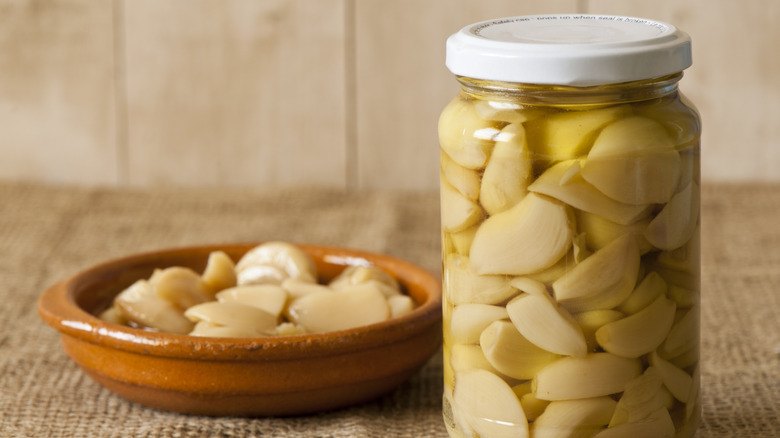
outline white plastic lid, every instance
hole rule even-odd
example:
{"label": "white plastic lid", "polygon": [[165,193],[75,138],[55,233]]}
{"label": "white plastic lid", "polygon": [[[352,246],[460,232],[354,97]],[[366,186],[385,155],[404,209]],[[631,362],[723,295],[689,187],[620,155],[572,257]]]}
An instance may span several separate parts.
{"label": "white plastic lid", "polygon": [[641,18],[617,16],[571,14],[567,15],[538,15],[511,17],[475,23],[462,29],[447,39],[446,65],[453,74],[478,79],[525,83],[582,86],[600,85],[654,78],[682,71],[692,64],[690,36],[670,24]]}

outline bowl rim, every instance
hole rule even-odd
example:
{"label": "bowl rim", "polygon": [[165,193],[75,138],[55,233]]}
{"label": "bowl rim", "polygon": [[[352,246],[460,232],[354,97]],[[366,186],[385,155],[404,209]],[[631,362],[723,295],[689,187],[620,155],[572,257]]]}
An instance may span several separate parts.
{"label": "bowl rim", "polygon": [[104,321],[80,307],[76,301],[77,291],[85,286],[87,275],[105,275],[124,266],[131,267],[149,259],[175,257],[194,252],[205,257],[212,251],[219,250],[243,253],[263,242],[216,244],[164,248],[127,255],[101,262],[86,268],[46,289],[38,301],[38,313],[44,321],[65,336],[71,336],[99,345],[146,355],[192,359],[245,361],[294,359],[302,356],[313,357],[351,353],[356,349],[367,350],[402,341],[429,330],[432,325],[441,323],[442,286],[439,278],[423,268],[410,262],[393,256],[343,247],[293,243],[324,263],[347,266],[359,262],[389,268],[404,286],[425,291],[425,300],[407,314],[377,323],[345,330],[313,334],[248,338],[226,338],[204,337],[149,331]]}

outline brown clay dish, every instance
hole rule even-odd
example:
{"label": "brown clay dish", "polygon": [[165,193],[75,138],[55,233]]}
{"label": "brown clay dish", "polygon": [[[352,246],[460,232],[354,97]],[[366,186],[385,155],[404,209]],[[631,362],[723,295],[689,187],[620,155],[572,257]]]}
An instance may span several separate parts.
{"label": "brown clay dish", "polygon": [[112,260],[87,269],[45,290],[37,305],[42,320],[61,332],[64,350],[87,374],[101,385],[131,401],[153,408],[189,414],[220,416],[279,416],[305,414],[338,408],[370,400],[391,391],[410,377],[435,353],[441,344],[441,283],[432,274],[413,264],[392,257],[341,248],[300,245],[316,262],[321,280],[330,280],[348,265],[367,263],[383,268],[395,276],[419,306],[409,314],[377,324],[330,333],[260,338],[204,338],[146,331],[102,321],[94,315],[109,306],[116,294],[139,278],[147,278],[156,267],[185,266],[202,272],[211,251],[223,250],[235,260],[257,244],[206,246],[157,251]]}

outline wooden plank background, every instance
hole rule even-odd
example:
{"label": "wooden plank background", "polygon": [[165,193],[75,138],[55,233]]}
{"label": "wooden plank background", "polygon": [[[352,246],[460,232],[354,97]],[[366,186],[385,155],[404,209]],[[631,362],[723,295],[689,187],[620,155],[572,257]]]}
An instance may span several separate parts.
{"label": "wooden plank background", "polygon": [[694,41],[694,66],[687,71],[681,87],[698,106],[704,119],[703,178],[710,181],[779,181],[780,160],[780,59],[775,55],[780,38],[780,4],[775,0],[657,0],[649,3],[615,0],[197,0],[0,0],[0,179],[32,181],[55,184],[152,186],[275,186],[318,185],[347,190],[384,189],[436,190],[438,186],[436,122],[440,110],[457,91],[457,84],[444,66],[445,37],[471,22],[503,16],[544,13],[591,13],[632,15],[670,21],[690,33]]}

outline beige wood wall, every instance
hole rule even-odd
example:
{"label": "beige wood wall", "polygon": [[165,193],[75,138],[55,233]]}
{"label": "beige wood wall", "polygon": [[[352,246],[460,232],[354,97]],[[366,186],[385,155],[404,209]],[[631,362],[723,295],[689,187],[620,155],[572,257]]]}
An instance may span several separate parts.
{"label": "beige wood wall", "polygon": [[780,81],[780,60],[776,55],[780,34],[780,3],[775,0],[656,0],[652,2],[603,0],[0,0],[0,179],[87,185],[267,186],[322,185],[338,189],[390,189],[435,190],[438,186],[436,123],[439,111],[457,91],[457,84],[444,66],[445,37],[472,22],[502,16],[543,13],[593,13],[633,15],[669,21],[689,32],[694,39],[694,67],[688,70],[681,87],[698,106],[704,119],[703,176],[706,180],[780,180]]}

